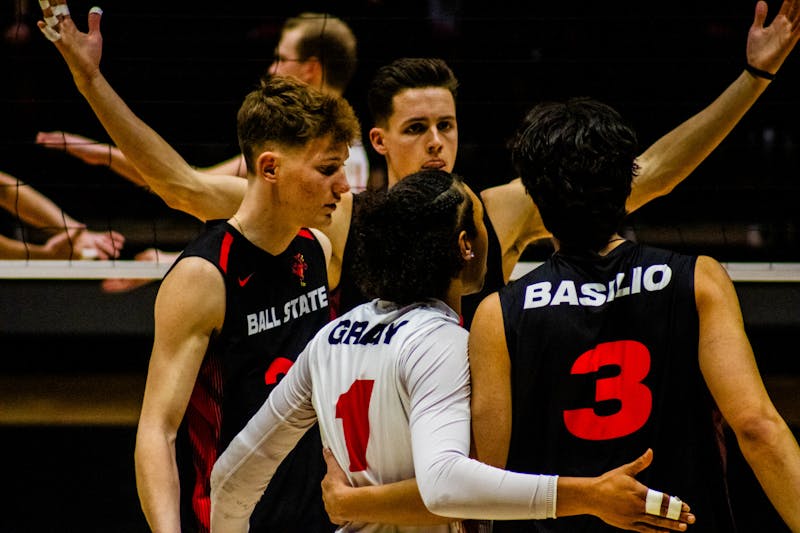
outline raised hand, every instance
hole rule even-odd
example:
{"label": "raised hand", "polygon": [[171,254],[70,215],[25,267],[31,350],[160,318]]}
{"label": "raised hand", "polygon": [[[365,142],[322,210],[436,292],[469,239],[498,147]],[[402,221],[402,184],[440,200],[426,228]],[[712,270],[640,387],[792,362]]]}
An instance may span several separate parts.
{"label": "raised hand", "polygon": [[125,240],[123,235],[115,231],[103,232],[90,231],[86,230],[76,236],[74,247],[82,259],[93,259],[106,260],[119,257],[121,248],[123,247]]}
{"label": "raised hand", "polygon": [[53,131],[51,132],[38,132],[36,138],[36,143],[47,148],[62,151],[75,157],[88,164],[111,166],[112,158],[111,151],[111,147],[107,144],[76,134],[62,131]]}
{"label": "raised hand", "polygon": [[78,86],[89,83],[100,73],[99,68],[102,52],[102,37],[100,31],[100,21],[102,14],[102,10],[96,6],[91,9],[88,16],[88,33],[81,32],[75,25],[71,17],[65,0],[40,0],[44,20],[37,21],[37,25],[47,39],[53,42],[66,61],[75,81]]}
{"label": "raised hand", "polygon": [[767,3],[763,0],[759,0],[756,5],[754,21],[749,30],[746,51],[746,56],[748,64],[767,73],[775,74],[794,47],[800,37],[800,0],[785,0],[773,21],[769,25],[764,26],[768,10]]}

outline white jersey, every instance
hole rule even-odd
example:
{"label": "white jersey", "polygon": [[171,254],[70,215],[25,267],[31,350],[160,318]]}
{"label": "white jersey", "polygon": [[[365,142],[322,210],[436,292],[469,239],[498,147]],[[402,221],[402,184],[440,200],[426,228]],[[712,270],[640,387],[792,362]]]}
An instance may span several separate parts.
{"label": "white jersey", "polygon": [[[467,331],[459,325],[459,316],[440,300],[400,308],[388,302],[376,300],[357,307],[324,327],[311,341],[265,404],[217,461],[212,476],[212,533],[247,531],[247,518],[276,467],[305,431],[318,420],[324,445],[329,447],[354,486],[386,484],[416,477],[425,506],[436,514],[458,518],[516,519],[554,517],[556,477],[515,474],[467,458],[470,450],[469,369],[467,354]],[[447,532],[450,526],[416,528],[371,524],[346,524],[340,531],[403,532],[412,531]]]}
{"label": "white jersey", "polygon": [[367,187],[369,175],[369,162],[366,150],[362,142],[357,138],[350,147],[348,159],[344,162],[344,169],[346,177],[352,193],[356,193],[364,191]]}

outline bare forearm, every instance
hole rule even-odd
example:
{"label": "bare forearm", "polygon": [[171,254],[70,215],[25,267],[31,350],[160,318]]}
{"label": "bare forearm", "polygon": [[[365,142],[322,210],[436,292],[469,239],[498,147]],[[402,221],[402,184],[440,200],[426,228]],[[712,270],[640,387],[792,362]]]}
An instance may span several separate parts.
{"label": "bare forearm", "polygon": [[38,228],[62,231],[67,227],[77,227],[82,225],[65,213],[51,200],[36,190],[32,186],[0,171],[0,205],[7,211],[27,224]]}
{"label": "bare forearm", "polygon": [[233,213],[238,205],[229,206],[218,196],[211,202],[211,196],[202,190],[203,185],[193,169],[167,142],[135,115],[99,73],[90,79],[82,80],[76,77],[76,84],[90,105],[103,126],[130,163],[135,167],[146,184],[170,206],[204,219],[228,216]]}
{"label": "bare forearm", "polygon": [[9,260],[42,259],[52,259],[43,246],[36,244],[27,243],[2,236],[0,236],[0,259]]}
{"label": "bare forearm", "polygon": [[658,140],[636,159],[640,169],[627,204],[628,211],[633,211],[653,199],[668,193],[688,176],[724,139],[769,85],[768,81],[743,72],[722,94],[707,107]]}
{"label": "bare forearm", "polygon": [[181,531],[180,520],[179,486],[177,468],[173,456],[168,448],[150,451],[152,449],[139,441],[135,453],[135,469],[137,490],[142,510],[152,531],[177,533]]}
{"label": "bare forearm", "polygon": [[379,523],[401,525],[433,525],[451,523],[453,518],[447,518],[432,514],[425,506],[421,498],[415,478],[385,485],[351,488],[341,491],[340,496],[337,500],[337,518],[348,521],[356,522]]}
{"label": "bare forearm", "polygon": [[800,508],[797,503],[800,499],[800,452],[798,444],[789,428],[781,418],[763,422],[769,428],[762,433],[757,431],[758,437],[754,439],[744,431],[738,438],[743,455],[751,467],[770,501],[792,531],[800,532]]}
{"label": "bare forearm", "polygon": [[134,184],[143,187],[149,187],[148,183],[120,149],[114,146],[102,143],[94,145],[90,149],[97,152],[94,156],[94,160],[99,164],[105,165],[117,174],[123,177]]}

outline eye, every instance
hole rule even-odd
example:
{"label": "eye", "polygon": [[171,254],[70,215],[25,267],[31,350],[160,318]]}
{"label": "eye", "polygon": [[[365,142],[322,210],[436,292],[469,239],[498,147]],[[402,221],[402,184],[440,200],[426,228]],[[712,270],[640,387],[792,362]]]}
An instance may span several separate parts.
{"label": "eye", "polygon": [[455,125],[452,121],[442,121],[437,124],[437,128],[441,131],[449,131],[453,129],[454,129]]}
{"label": "eye", "polygon": [[331,176],[337,173],[342,166],[340,165],[329,165],[327,166],[319,167],[318,170],[320,173],[326,176]]}
{"label": "eye", "polygon": [[411,134],[420,134],[426,131],[427,127],[420,123],[413,123],[406,128],[404,132]]}

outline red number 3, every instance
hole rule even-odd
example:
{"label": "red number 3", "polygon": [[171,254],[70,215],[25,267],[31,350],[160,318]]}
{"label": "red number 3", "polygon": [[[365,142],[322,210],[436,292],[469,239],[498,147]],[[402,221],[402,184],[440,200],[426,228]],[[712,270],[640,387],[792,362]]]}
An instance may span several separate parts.
{"label": "red number 3", "polygon": [[642,343],[626,340],[601,344],[579,356],[571,370],[571,374],[584,374],[596,372],[600,368],[607,365],[619,366],[620,372],[617,376],[596,379],[595,401],[618,400],[621,404],[619,411],[610,415],[598,415],[592,407],[564,411],[563,416],[568,431],[577,437],[588,440],[608,440],[626,436],[640,429],[646,422],[652,410],[652,394],[649,388],[641,383],[650,371],[650,352]]}
{"label": "red number 3", "polygon": [[367,445],[369,438],[370,427],[368,414],[374,382],[374,380],[355,380],[347,391],[339,396],[336,406],[335,418],[341,418],[345,441],[350,462],[349,472],[357,472],[366,470],[368,466],[366,456]]}

